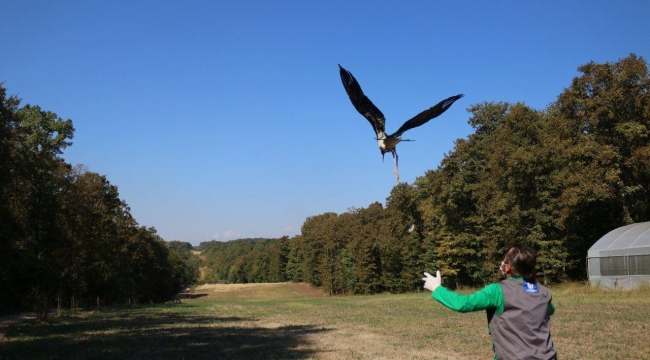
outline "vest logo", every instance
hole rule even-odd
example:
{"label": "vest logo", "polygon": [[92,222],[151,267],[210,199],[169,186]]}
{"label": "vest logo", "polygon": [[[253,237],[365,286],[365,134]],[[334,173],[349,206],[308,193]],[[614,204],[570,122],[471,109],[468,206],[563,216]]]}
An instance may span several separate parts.
{"label": "vest logo", "polygon": [[538,287],[536,283],[531,283],[524,280],[523,283],[524,290],[529,293],[537,293],[538,291]]}

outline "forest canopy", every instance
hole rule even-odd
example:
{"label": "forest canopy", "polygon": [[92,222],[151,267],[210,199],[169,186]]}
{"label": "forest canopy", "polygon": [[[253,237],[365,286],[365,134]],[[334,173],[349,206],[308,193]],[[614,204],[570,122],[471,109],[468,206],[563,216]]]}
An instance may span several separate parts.
{"label": "forest canopy", "polygon": [[140,227],[131,214],[128,204],[119,197],[118,188],[107,180],[106,176],[92,172],[82,165],[73,166],[67,163],[59,156],[72,142],[74,128],[71,119],[64,120],[55,113],[28,104],[20,107],[20,98],[7,95],[4,85],[0,83],[0,190],[0,293],[0,315],[23,310],[35,310],[39,318],[45,318],[51,308],[56,306],[83,307],[155,301],[163,300],[176,293],[181,285],[195,282],[198,275],[198,264],[191,263],[182,247],[169,246],[156,232],[155,228]]}

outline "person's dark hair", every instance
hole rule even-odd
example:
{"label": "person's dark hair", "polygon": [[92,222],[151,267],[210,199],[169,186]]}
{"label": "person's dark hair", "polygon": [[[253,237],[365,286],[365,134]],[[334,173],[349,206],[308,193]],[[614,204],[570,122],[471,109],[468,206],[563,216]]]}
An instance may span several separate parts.
{"label": "person's dark hair", "polygon": [[534,249],[529,246],[524,244],[520,244],[512,247],[508,252],[506,256],[507,263],[510,264],[513,270],[513,274],[521,276],[528,282],[535,282],[536,252]]}

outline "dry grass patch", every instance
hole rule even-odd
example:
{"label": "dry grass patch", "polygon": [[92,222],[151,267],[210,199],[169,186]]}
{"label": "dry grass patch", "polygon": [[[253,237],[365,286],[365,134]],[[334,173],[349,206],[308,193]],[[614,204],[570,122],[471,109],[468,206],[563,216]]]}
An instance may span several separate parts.
{"label": "dry grass patch", "polygon": [[555,342],[557,347],[562,350],[562,357],[577,359],[583,358],[598,359],[650,359],[650,290],[646,288],[628,291],[616,290],[606,290],[573,284],[560,286],[552,289],[556,305],[558,310],[553,318],[552,327],[556,338]]}
{"label": "dry grass patch", "polygon": [[[460,314],[447,309],[431,299],[429,293],[366,296],[326,297],[321,291],[307,284],[283,283],[279,284],[212,285],[198,286],[195,293],[203,295],[181,303],[110,310],[58,318],[48,323],[26,323],[10,325],[0,346],[0,359],[39,358],[88,358],[137,359],[141,358],[246,359],[490,359],[493,355],[484,312]],[[650,359],[650,290],[628,291],[606,291],[587,287],[582,284],[570,284],[551,288],[557,310],[550,325],[561,359]]]}
{"label": "dry grass patch", "polygon": [[227,300],[282,300],[293,299],[316,298],[322,298],[327,297],[322,290],[306,283],[266,283],[262,284],[205,284],[196,287],[196,293],[204,293],[212,299]]}

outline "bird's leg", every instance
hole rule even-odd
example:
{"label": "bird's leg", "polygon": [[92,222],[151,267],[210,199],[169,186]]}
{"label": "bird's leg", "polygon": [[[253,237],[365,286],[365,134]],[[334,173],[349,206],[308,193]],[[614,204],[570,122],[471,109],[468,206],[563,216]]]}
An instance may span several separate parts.
{"label": "bird's leg", "polygon": [[397,184],[399,184],[400,183],[398,169],[397,164],[395,164],[394,172]]}
{"label": "bird's leg", "polygon": [[400,183],[398,169],[398,156],[396,152],[393,152],[394,158],[394,172],[397,184],[399,184]]}

